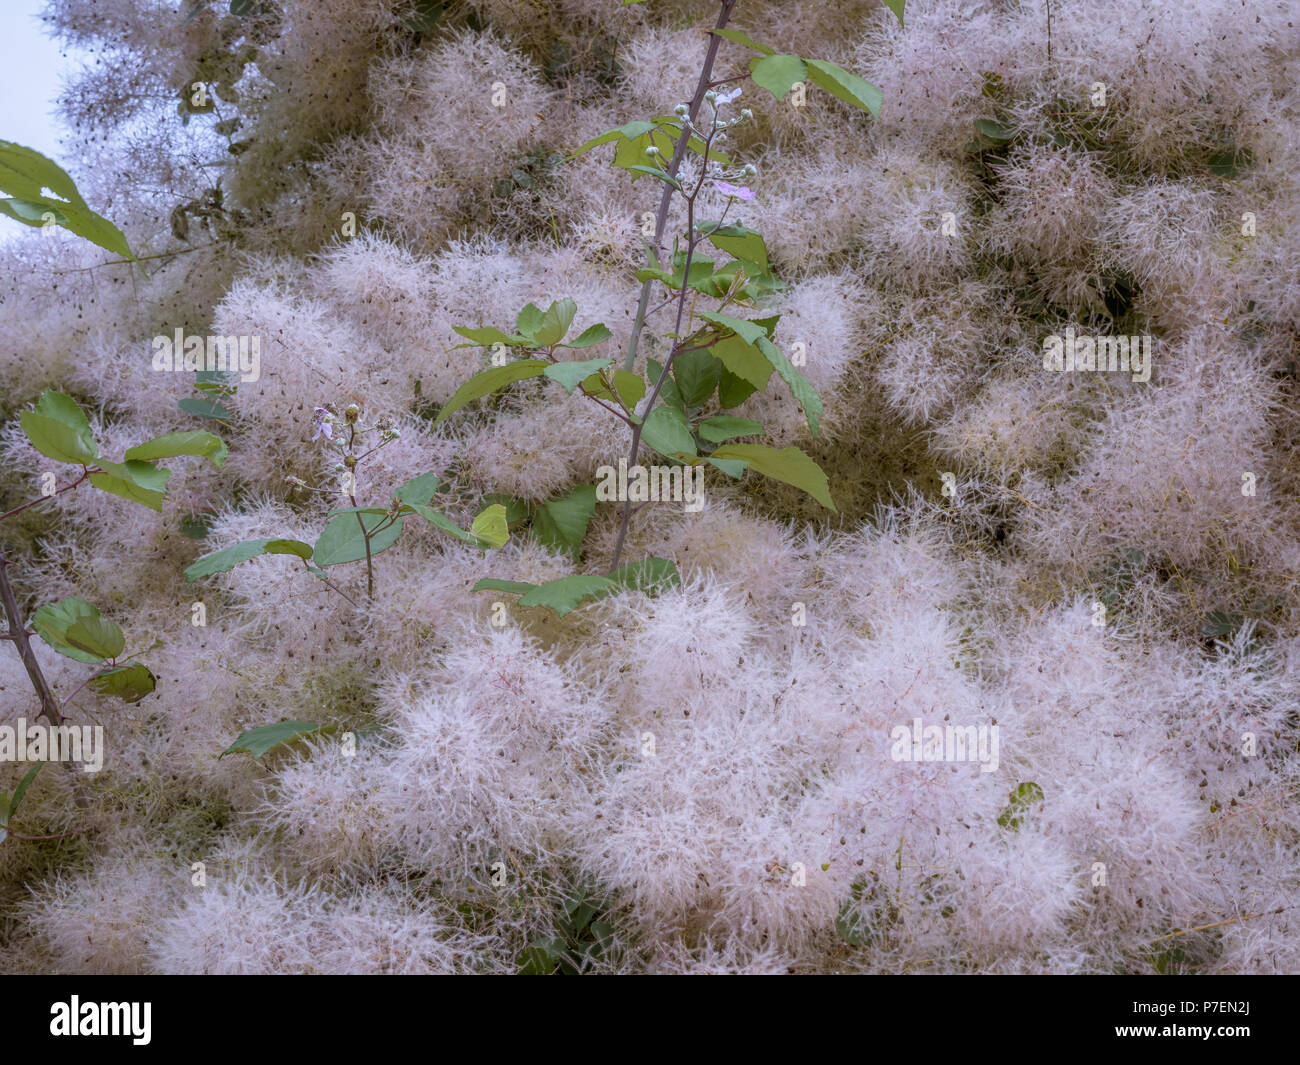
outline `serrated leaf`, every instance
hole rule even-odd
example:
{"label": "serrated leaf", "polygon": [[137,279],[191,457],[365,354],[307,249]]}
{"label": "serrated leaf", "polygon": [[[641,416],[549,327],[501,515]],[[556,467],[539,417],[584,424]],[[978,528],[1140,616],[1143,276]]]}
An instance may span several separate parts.
{"label": "serrated leaf", "polygon": [[533,523],[533,533],[544,546],[556,551],[566,553],[576,560],[590,520],[596,510],[596,489],[592,486],[583,485],[576,488],[564,497],[546,502],[537,508]]}
{"label": "serrated leaf", "polygon": [[614,377],[614,385],[620,399],[626,409],[630,411],[634,409],[646,393],[646,384],[643,378],[636,374],[622,370],[617,370]]}
{"label": "serrated leaf", "polygon": [[642,425],[641,441],[663,456],[672,459],[681,454],[696,456],[698,451],[688,424],[681,411],[672,406],[662,405],[651,412]]}
{"label": "serrated leaf", "polygon": [[96,677],[89,682],[89,686],[100,694],[119,698],[128,703],[137,703],[156,689],[156,677],[146,667],[139,663],[132,663],[108,671]]}
{"label": "serrated leaf", "polygon": [[808,77],[821,88],[842,101],[849,103],[878,117],[883,98],[880,89],[873,84],[833,63],[821,60],[807,60],[806,64]]}
{"label": "serrated leaf", "polygon": [[739,335],[747,344],[754,345],[761,338],[769,336],[772,326],[776,319],[756,320],[749,320],[741,319],[715,312],[703,312],[698,316],[704,320],[723,327]]}
{"label": "serrated leaf", "polygon": [[786,383],[795,399],[801,406],[813,437],[818,436],[820,420],[823,410],[822,401],[810,382],[797,370],[781,350],[773,343],[765,337],[759,340],[757,347]]}
{"label": "serrated leaf", "polygon": [[362,530],[363,523],[369,536],[369,555],[372,557],[392,546],[401,534],[404,518],[398,517],[389,525],[387,515],[342,514],[332,519],[326,526],[315,543],[312,558],[317,567],[325,568],[367,558],[367,542]]}
{"label": "serrated leaf", "polygon": [[89,422],[84,413],[72,398],[60,393],[47,389],[35,405],[33,411],[24,411],[20,416],[20,423],[31,444],[42,454],[54,460],[89,466],[97,458],[98,453]]}
{"label": "serrated leaf", "polygon": [[542,360],[519,360],[500,367],[492,367],[479,373],[461,385],[440,411],[433,424],[435,428],[454,412],[470,402],[497,391],[511,383],[543,374],[549,364]]}
{"label": "serrated leaf", "polygon": [[596,359],[583,361],[568,361],[547,365],[543,375],[561,384],[570,395],[588,377],[612,363],[611,359]]}
{"label": "serrated leaf", "polygon": [[113,463],[101,459],[96,462],[101,472],[89,474],[90,484],[102,490],[144,505],[161,512],[167,482],[171,475],[171,471],[158,468],[149,463],[136,460],[129,460],[123,463]]}
{"label": "serrated leaf", "polygon": [[612,335],[611,331],[602,323],[597,323],[584,330],[574,341],[559,345],[566,348],[575,349],[588,347],[608,340]]}
{"label": "serrated leaf", "polygon": [[492,504],[487,507],[474,518],[469,532],[485,546],[493,549],[500,548],[509,538],[506,508],[499,504]]}
{"label": "serrated leaf", "polygon": [[243,731],[236,739],[219,757],[238,752],[246,752],[259,761],[266,753],[280,746],[289,744],[304,736],[325,731],[319,723],[304,721],[287,721]]}
{"label": "serrated leaf", "polygon": [[752,80],[758,85],[770,92],[779,100],[786,96],[794,85],[804,80],[806,75],[805,63],[799,56],[791,54],[772,54],[750,59],[749,66]]}
{"label": "serrated leaf", "polygon": [[716,35],[762,53],[769,56],[776,54],[774,49],[755,41],[742,31],[729,29],[710,31]]}
{"label": "serrated leaf", "polygon": [[541,321],[533,335],[538,345],[548,347],[559,343],[567,332],[577,311],[577,306],[573,299],[567,297],[552,303],[543,316]]}
{"label": "serrated leaf", "polygon": [[761,434],[765,431],[760,423],[747,419],[725,415],[715,415],[704,420],[697,426],[697,432],[701,438],[714,443],[718,443],[736,437]]}
{"label": "serrated leaf", "polygon": [[764,239],[758,232],[739,224],[730,224],[719,226],[713,223],[706,223],[700,227],[709,241],[716,247],[737,259],[754,265],[759,268],[759,273],[765,274],[771,269]]}
{"label": "serrated leaf", "polygon": [[69,645],[79,650],[95,656],[96,660],[114,659],[124,650],[125,642],[122,630],[113,622],[101,616],[84,616],[77,619],[65,630],[64,637]]}
{"label": "serrated leaf", "polygon": [[719,459],[709,456],[705,461],[717,468],[733,479],[739,479],[748,467],[748,463],[741,460],[733,460]]}
{"label": "serrated leaf", "polygon": [[221,438],[209,432],[195,431],[169,433],[127,450],[124,455],[124,459],[147,461],[186,455],[194,455],[208,458],[220,469],[228,453],[228,447]]}
{"label": "serrated leaf", "polygon": [[702,408],[717,386],[724,365],[707,350],[698,349],[679,353],[673,360],[672,372],[682,403],[688,408]]}
{"label": "serrated leaf", "polygon": [[[742,335],[737,334],[723,337],[710,347],[710,351],[723,365],[725,369],[720,381],[719,396],[724,408],[736,406],[756,390],[765,388],[774,368],[772,363],[754,342],[749,341]],[[747,386],[747,391],[740,387]]]}
{"label": "serrated leaf", "polygon": [[68,596],[54,603],[43,605],[33,613],[31,625],[41,639],[56,652],[85,663],[99,663],[101,658],[71,645],[67,639],[67,629],[82,618],[97,618],[101,616],[100,611],[92,604],[79,596]]}
{"label": "serrated leaf", "polygon": [[713,460],[728,459],[744,461],[758,473],[798,488],[832,511],[836,509],[829,491],[827,477],[814,460],[793,445],[780,449],[758,444],[732,444],[717,448],[712,455]]}
{"label": "serrated leaf", "polygon": [[682,191],[682,185],[665,171],[659,168],[642,164],[628,166],[624,168],[631,172],[648,174],[669,185],[678,191]]}
{"label": "serrated leaf", "polygon": [[523,307],[517,317],[517,329],[519,334],[533,340],[535,332],[541,327],[544,317],[544,312],[537,306],[530,302]]}
{"label": "serrated leaf", "polygon": [[435,473],[428,472],[405,482],[395,490],[394,497],[400,501],[410,504],[427,505],[442,485],[440,479]]}

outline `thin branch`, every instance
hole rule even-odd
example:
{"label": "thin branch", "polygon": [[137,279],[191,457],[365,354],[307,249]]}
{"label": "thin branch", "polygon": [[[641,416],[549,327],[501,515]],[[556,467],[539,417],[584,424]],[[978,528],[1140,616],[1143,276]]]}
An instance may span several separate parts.
{"label": "thin branch", "polygon": [[53,725],[58,726],[63,720],[59,705],[43,673],[30,644],[26,627],[7,573],[7,567],[11,564],[8,558],[0,553],[0,598],[9,626],[9,633],[13,638],[30,680],[41,704],[41,712],[38,716],[47,716]]}

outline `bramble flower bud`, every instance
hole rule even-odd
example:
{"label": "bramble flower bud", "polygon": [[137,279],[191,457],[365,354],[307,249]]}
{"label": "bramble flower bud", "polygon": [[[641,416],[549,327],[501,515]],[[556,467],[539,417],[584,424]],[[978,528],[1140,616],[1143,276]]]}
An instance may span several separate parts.
{"label": "bramble flower bud", "polygon": [[354,469],[357,463],[357,458],[353,455],[350,454],[344,457],[344,467],[348,469]]}
{"label": "bramble flower bud", "polygon": [[346,408],[344,413],[346,421],[350,423],[354,423],[359,419],[360,409],[357,404],[353,403]]}
{"label": "bramble flower bud", "polygon": [[715,103],[718,98],[718,92],[711,90],[705,93],[705,99],[711,104]]}
{"label": "bramble flower bud", "polygon": [[740,118],[745,121],[749,121],[753,119],[753,115],[752,110],[748,108],[744,108],[740,113]]}
{"label": "bramble flower bud", "polygon": [[645,149],[645,154],[650,157],[654,157],[660,155],[660,151],[655,145],[651,145]]}
{"label": "bramble flower bud", "polygon": [[756,175],[757,171],[756,167],[752,164],[746,164],[742,169],[742,174],[746,177],[752,177]]}
{"label": "bramble flower bud", "polygon": [[678,116],[685,117],[689,112],[689,106],[683,103],[680,103],[675,107],[674,111]]}

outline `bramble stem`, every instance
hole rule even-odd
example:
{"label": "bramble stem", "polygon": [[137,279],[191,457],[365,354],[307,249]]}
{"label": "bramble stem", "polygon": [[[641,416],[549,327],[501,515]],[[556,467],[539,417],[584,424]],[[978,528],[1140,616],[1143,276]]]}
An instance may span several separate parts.
{"label": "bramble stem", "polygon": [[53,725],[58,726],[63,719],[58,702],[53,694],[31,647],[26,627],[7,573],[7,567],[12,563],[0,553],[0,598],[9,626],[9,635],[15,644],[42,707],[40,716],[47,716]]}
{"label": "bramble stem", "polygon": [[[697,86],[689,107],[688,115],[690,122],[694,123],[709,87],[713,68],[722,38],[712,33]],[[652,278],[643,282],[624,365],[625,371],[632,372],[650,296]],[[673,190],[672,185],[665,184],[656,218],[654,245],[659,256]],[[683,128],[666,172],[675,179],[690,138],[689,130]],[[739,0],[722,0],[720,13],[714,30],[724,29]]]}

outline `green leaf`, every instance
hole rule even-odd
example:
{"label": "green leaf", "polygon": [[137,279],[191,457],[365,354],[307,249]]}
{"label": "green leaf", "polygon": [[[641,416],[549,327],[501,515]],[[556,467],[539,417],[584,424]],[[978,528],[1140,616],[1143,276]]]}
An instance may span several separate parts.
{"label": "green leaf", "polygon": [[538,345],[548,347],[559,343],[567,332],[576,313],[577,307],[575,301],[567,297],[551,304],[534,333],[532,334]]}
{"label": "green leaf", "polygon": [[[712,351],[725,363],[719,384],[718,393],[720,406],[724,409],[731,409],[739,406],[758,389],[744,377],[732,372],[731,364],[748,366],[751,353],[758,361],[753,363],[754,370],[761,374],[764,387],[771,372],[771,366],[756,349],[746,344],[737,336],[713,345]],[[719,345],[726,345],[733,356],[729,362],[719,351]]]}
{"label": "green leaf", "polygon": [[628,170],[632,172],[648,174],[662,181],[678,191],[682,191],[682,187],[679,181],[671,176],[665,171],[659,168],[642,164],[624,167]]}
{"label": "green leaf", "polygon": [[305,721],[287,721],[243,731],[231,745],[219,757],[238,752],[245,752],[260,760],[269,751],[279,746],[288,744],[304,736],[325,731],[323,727],[317,723]]}
{"label": "green leaf", "polygon": [[[71,232],[127,259],[135,258],[124,235],[113,223],[92,211],[82,198],[70,176],[51,160],[35,151],[12,142],[0,140],[0,191],[30,204],[47,206],[65,219],[60,224]],[[51,197],[45,194],[45,189],[50,189]]]}
{"label": "green leaf", "polygon": [[[362,532],[362,522],[369,535],[369,555],[373,557],[394,544],[402,532],[403,520],[400,516],[389,525],[387,515],[341,514],[330,521],[317,539],[313,553],[313,561],[321,568],[357,561],[367,557],[366,535]],[[382,525],[386,526],[377,532],[373,531]]]}
{"label": "green leaf", "polygon": [[518,336],[507,334],[494,327],[486,327],[474,329],[456,326],[453,331],[473,342],[471,345],[458,345],[458,347],[467,347],[476,345],[486,347],[499,343],[509,346],[521,346],[529,343],[529,338],[525,336]]}
{"label": "green leaf", "polygon": [[719,459],[709,456],[704,460],[734,479],[739,479],[748,467],[748,463],[741,460],[733,460]]}
{"label": "green leaf", "polygon": [[27,791],[37,775],[46,763],[43,761],[38,763],[28,770],[16,788],[12,798],[7,805],[7,812],[6,823],[16,815]]}
{"label": "green leaf", "polygon": [[755,421],[727,415],[716,415],[706,419],[696,428],[700,437],[710,442],[717,443],[736,437],[752,435],[761,435],[764,431],[763,426]]}
{"label": "green leaf", "polygon": [[1033,782],[1021,782],[1009,796],[1009,804],[996,819],[999,826],[1012,831],[1017,831],[1021,825],[1023,817],[1033,805],[1044,801],[1044,792],[1038,784]]}
{"label": "green leaf", "polygon": [[885,6],[895,14],[898,19],[901,27],[903,24],[905,0],[882,0]]}
{"label": "green leaf", "polygon": [[712,459],[731,459],[744,461],[760,474],[792,485],[804,491],[830,510],[836,511],[825,474],[812,459],[796,447],[790,446],[778,450],[769,446],[753,444],[731,444],[715,449]]}
{"label": "green leaf", "polygon": [[594,575],[574,575],[543,583],[524,594],[518,604],[525,607],[543,606],[552,610],[560,616],[564,616],[586,601],[604,597],[616,589],[618,585],[608,578]]}
{"label": "green leaf", "polygon": [[604,132],[590,139],[568,154],[568,161],[572,161],[594,148],[618,139],[621,134],[619,130],[615,129]]}
{"label": "green leaf", "polygon": [[817,85],[840,100],[849,103],[878,117],[883,97],[878,87],[832,63],[820,60],[808,60],[806,64],[809,78]]}
{"label": "green leaf", "polygon": [[499,504],[492,504],[479,513],[473,520],[470,531],[472,535],[489,548],[500,548],[509,538],[506,507]]}
{"label": "green leaf", "polygon": [[974,121],[974,127],[977,133],[991,141],[1002,142],[1013,140],[1015,132],[990,119],[981,118]]}
{"label": "green leaf", "polygon": [[489,493],[484,496],[485,501],[489,503],[498,503],[504,506],[506,510],[506,518],[508,526],[514,526],[527,520],[530,513],[530,505],[524,501],[499,493]]}
{"label": "green leaf", "polygon": [[706,321],[719,325],[737,334],[748,344],[753,345],[757,343],[760,337],[768,337],[775,323],[776,319],[757,320],[753,321],[736,318],[716,312],[703,312],[698,316]]}
{"label": "green leaf", "polygon": [[518,360],[501,367],[492,367],[477,374],[460,386],[439,413],[433,424],[437,426],[453,413],[468,403],[499,390],[512,382],[538,376],[544,373],[549,364],[542,360]]}
{"label": "green leaf", "polygon": [[767,359],[786,383],[803,410],[813,437],[818,436],[820,419],[823,412],[822,402],[816,391],[776,345],[765,337],[760,339],[757,345],[759,350]]}
{"label": "green leaf", "polygon": [[596,510],[596,489],[592,486],[583,485],[576,488],[566,496],[546,502],[538,508],[532,526],[534,534],[543,545],[555,551],[566,553],[576,560],[590,520]]}
{"label": "green leaf", "polygon": [[313,548],[302,541],[284,538],[262,538],[238,543],[201,557],[183,571],[189,582],[230,570],[240,563],[265,554],[294,554],[306,560],[312,559]]}
{"label": "green leaf", "polygon": [[1234,179],[1254,162],[1253,153],[1249,147],[1233,147],[1229,146],[1222,149],[1211,155],[1207,163],[1208,169],[1217,176],[1229,179]]}
{"label": "green leaf", "polygon": [[180,523],[180,531],[182,535],[190,539],[201,541],[206,539],[209,534],[212,515],[208,514],[200,514],[187,518],[183,518]]}
{"label": "green leaf", "polygon": [[[664,382],[659,394],[660,399],[679,412],[685,414],[684,404],[676,385],[670,374]],[[657,385],[663,373],[663,366],[653,359],[648,359],[647,363],[649,374],[649,381],[652,388]]]}
{"label": "green leaf", "polygon": [[435,473],[430,472],[419,476],[404,483],[395,490],[394,497],[401,502],[423,506],[428,505],[441,486],[441,481]]}
{"label": "green leaf", "polygon": [[271,538],[265,541],[264,552],[268,554],[293,554],[305,560],[311,560],[313,556],[313,550],[312,546],[296,539],[284,538]]}
{"label": "green leaf", "polygon": [[589,376],[612,363],[611,359],[596,359],[592,360],[560,362],[546,366],[544,373],[545,376],[559,383],[571,394]]}
{"label": "green leaf", "polygon": [[[776,55],[775,50],[766,45],[756,42],[741,30],[711,30],[714,34],[769,56]],[[895,0],[896,3],[902,0]]]}
{"label": "green leaf", "polygon": [[115,659],[125,647],[124,637],[120,628],[113,622],[100,616],[81,616],[66,629],[64,636],[68,644],[77,649],[95,656],[97,660]]}
{"label": "green leaf", "polygon": [[60,461],[89,466],[99,455],[88,420],[76,402],[66,395],[47,389],[36,404],[33,411],[25,411],[20,416],[21,426],[34,447],[44,456]]}
{"label": "green leaf", "polygon": [[506,580],[494,578],[482,578],[473,586],[472,591],[483,591],[488,590],[501,591],[519,594],[525,594],[538,586],[530,583]]}
{"label": "green leaf", "polygon": [[740,224],[730,224],[719,226],[714,223],[705,223],[700,228],[710,242],[716,247],[737,259],[755,265],[763,275],[769,272],[770,266],[765,241],[759,233]]}
{"label": "green leaf", "polygon": [[627,410],[632,411],[646,393],[646,384],[643,378],[638,375],[622,370],[617,370],[614,377],[614,385],[620,399]]}
{"label": "green leaf", "polygon": [[680,352],[673,360],[672,371],[683,404],[689,408],[701,408],[711,395],[719,382],[723,364],[708,351],[700,349]]}
{"label": "green leaf", "polygon": [[113,463],[100,459],[97,464],[102,472],[94,473],[89,476],[89,483],[102,490],[142,504],[160,512],[166,489],[166,483],[172,471],[158,468],[149,463],[136,460],[129,460],[123,463]]}
{"label": "green leaf", "polygon": [[670,560],[652,556],[619,568],[609,575],[610,579],[628,589],[649,593],[680,585],[680,574],[675,564]]}
{"label": "green leaf", "polygon": [[796,83],[803,81],[806,75],[805,64],[799,56],[791,54],[772,54],[750,60],[749,65],[752,80],[758,85],[772,93],[778,100],[784,97]]}
{"label": "green leaf", "polygon": [[43,605],[34,612],[31,623],[32,627],[44,642],[58,653],[82,662],[98,664],[102,658],[76,647],[68,641],[67,630],[81,620],[101,617],[100,611],[92,604],[78,596],[68,596],[55,603]]}
{"label": "green leaf", "polygon": [[127,450],[124,455],[124,459],[147,461],[186,455],[195,455],[208,458],[220,469],[228,453],[228,447],[221,438],[209,432],[195,431],[169,433]]}
{"label": "green leaf", "polygon": [[233,413],[219,403],[209,399],[192,397],[178,400],[178,407],[184,412],[193,416],[223,420],[233,419]]}
{"label": "green leaf", "polygon": [[55,224],[66,227],[68,221],[68,217],[48,203],[31,202],[14,198],[0,199],[0,212],[28,226],[42,228],[48,224]]}
{"label": "green leaf", "polygon": [[520,334],[526,337],[531,341],[535,340],[534,334],[541,326],[544,319],[544,312],[534,304],[530,302],[523,307],[517,317],[517,328]]}
{"label": "green leaf", "polygon": [[607,340],[612,336],[611,331],[602,323],[597,323],[582,332],[573,342],[563,344],[559,346],[573,349],[589,347]]}
{"label": "green leaf", "polygon": [[667,405],[661,405],[651,412],[642,425],[641,441],[666,458],[675,458],[680,455],[696,456],[698,452],[688,424],[683,414],[675,408]]}
{"label": "green leaf", "polygon": [[128,703],[137,703],[156,689],[156,679],[149,669],[138,662],[107,671],[89,681],[89,686],[100,694],[120,698]]}

